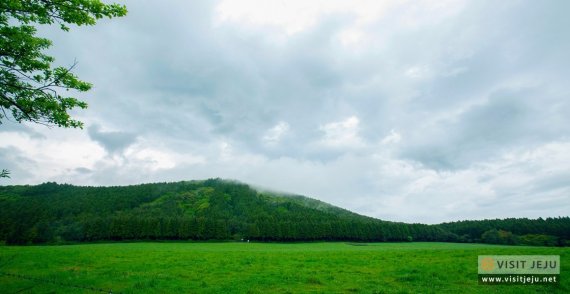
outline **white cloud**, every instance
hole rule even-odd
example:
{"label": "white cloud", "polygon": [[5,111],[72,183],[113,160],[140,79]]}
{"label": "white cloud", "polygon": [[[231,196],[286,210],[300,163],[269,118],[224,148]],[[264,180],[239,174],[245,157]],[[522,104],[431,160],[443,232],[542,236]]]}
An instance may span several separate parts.
{"label": "white cloud", "polygon": [[409,77],[412,78],[418,79],[425,78],[429,77],[430,73],[430,69],[428,67],[424,66],[413,66],[406,70],[405,74]]}
{"label": "white cloud", "polygon": [[284,135],[288,132],[290,127],[288,123],[286,122],[280,121],[282,122],[277,123],[274,127],[270,128],[263,137],[263,141],[270,145],[278,143]]}
{"label": "white cloud", "polygon": [[[18,132],[4,132],[0,133],[1,138],[0,143],[0,148],[4,148],[11,147],[20,152],[22,156],[31,160],[22,162],[25,166],[24,169],[32,173],[35,177],[26,180],[32,182],[39,182],[53,179],[57,175],[66,173],[73,169],[80,167],[85,168],[93,168],[98,161],[105,157],[105,151],[97,144],[89,140],[86,135],[79,130],[71,130],[67,131],[59,130],[49,130],[43,133],[50,137],[43,139],[34,138],[24,133]],[[12,174],[12,177],[18,179],[19,174]]]}
{"label": "white cloud", "polygon": [[362,44],[367,36],[366,35],[362,30],[352,28],[348,28],[343,30],[339,32],[339,39],[341,43],[345,46],[353,46],[351,47],[357,46]]}
{"label": "white cloud", "polygon": [[162,169],[170,169],[175,167],[176,163],[174,159],[171,154],[157,150],[148,148],[143,148],[145,149],[133,150],[134,149],[127,150],[125,155],[127,158],[131,158],[137,161],[138,164],[141,165],[144,170],[156,171]]}
{"label": "white cloud", "polygon": [[352,116],[340,121],[331,122],[321,126],[319,128],[324,134],[320,142],[323,146],[334,148],[356,148],[361,147],[365,144],[359,134],[359,126],[360,122],[359,118],[355,116]]}
{"label": "white cloud", "polygon": [[390,134],[385,137],[381,140],[381,144],[387,145],[388,144],[395,144],[401,141],[401,136],[399,133],[392,129],[391,131],[390,129]]}
{"label": "white cloud", "polygon": [[[368,0],[356,0],[352,1],[336,0],[314,0],[310,1],[298,0],[285,1],[281,0],[222,0],[217,7],[217,23],[230,22],[254,26],[272,26],[281,29],[289,35],[295,34],[314,27],[323,17],[338,15],[351,15],[354,19],[354,24],[358,27],[365,26],[377,21],[392,12],[399,17],[395,20],[391,17],[391,21],[396,21],[400,24],[408,26],[418,26],[428,23],[440,21],[445,18],[458,13],[463,7],[464,1],[455,0],[439,1],[409,1],[387,0],[382,1]],[[345,36],[342,40],[354,39],[354,29],[351,37]]]}

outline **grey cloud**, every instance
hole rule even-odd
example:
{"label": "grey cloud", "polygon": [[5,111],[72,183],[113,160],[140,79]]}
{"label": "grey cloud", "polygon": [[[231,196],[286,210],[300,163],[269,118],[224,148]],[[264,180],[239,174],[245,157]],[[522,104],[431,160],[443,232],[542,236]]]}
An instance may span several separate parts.
{"label": "grey cloud", "polygon": [[101,131],[99,125],[93,125],[88,128],[88,133],[91,139],[97,142],[101,145],[106,149],[108,153],[113,154],[117,154],[121,152],[135,142],[137,137],[135,134],[124,132],[113,132]]}
{"label": "grey cloud", "polygon": [[[568,182],[570,178],[570,171],[559,173],[551,173],[544,175],[537,175],[537,179],[529,189],[530,194],[545,192],[550,192],[558,190],[561,192],[560,195],[567,195],[570,190]],[[569,190],[567,192],[563,190]]]}
{"label": "grey cloud", "polygon": [[3,121],[0,125],[0,132],[13,132],[22,133],[27,135],[35,139],[45,139],[46,137],[44,134],[31,128],[25,123],[18,123],[10,121]]}
{"label": "grey cloud", "polygon": [[83,167],[79,167],[74,169],[74,172],[81,174],[90,174],[94,172],[90,169]]}
{"label": "grey cloud", "polygon": [[[555,103],[551,98],[542,96],[542,89],[533,89],[526,88],[518,90],[501,90],[491,94],[485,103],[473,106],[457,117],[453,117],[436,123],[433,127],[424,128],[420,127],[416,135],[401,152],[403,157],[416,160],[431,168],[440,169],[450,169],[465,168],[474,163],[494,157],[509,149],[516,148],[522,145],[530,147],[570,135],[570,118],[563,119],[562,108],[552,108],[550,103]],[[558,124],[561,120],[566,120],[565,124]]]}
{"label": "grey cloud", "polygon": [[[334,106],[345,97],[338,87],[345,76],[331,47],[331,34],[337,30],[340,21],[334,20],[318,25],[313,29],[295,36],[282,47],[278,47],[259,32],[249,34],[229,26],[214,28],[210,27],[209,11],[188,10],[191,15],[175,15],[150,26],[148,12],[139,4],[133,4],[130,17],[135,25],[131,28],[139,35],[156,40],[149,44],[137,44],[142,39],[128,40],[125,36],[119,50],[102,48],[115,68],[129,69],[132,74],[118,77],[122,82],[114,87],[124,93],[109,93],[104,95],[115,97],[117,107],[109,107],[102,101],[90,101],[91,111],[104,115],[111,124],[126,125],[138,133],[183,138],[192,141],[208,142],[215,136],[228,137],[254,151],[277,152],[282,155],[301,156],[308,153],[301,148],[320,135],[317,131],[319,124],[339,118]],[[282,119],[290,123],[295,132],[295,143],[289,144],[289,148],[270,151],[260,149],[259,139],[266,130]],[[163,32],[174,31],[181,27],[185,27],[183,34],[172,35]],[[132,52],[119,57],[115,51],[126,53],[124,47],[132,47]],[[103,80],[101,84],[94,81],[100,88],[109,83]],[[129,93],[136,88],[142,93]],[[98,79],[105,74],[91,75]],[[121,89],[127,86],[131,87],[128,91]],[[145,50],[135,49],[143,46]],[[351,112],[343,116],[355,114]],[[124,24],[112,25],[119,27]],[[135,14],[140,9],[141,14]]]}
{"label": "grey cloud", "polygon": [[[93,65],[87,72],[98,88],[112,88],[121,92],[104,94],[115,98],[118,107],[108,107],[105,99],[89,101],[93,111],[105,116],[111,124],[126,126],[140,134],[148,133],[166,137],[181,137],[191,141],[208,141],[217,136],[231,137],[253,151],[274,152],[260,149],[258,142],[264,131],[281,120],[289,122],[292,130],[296,130],[295,143],[281,151],[281,155],[300,156],[307,153],[303,148],[318,137],[316,130],[320,124],[351,115],[360,115],[364,126],[361,134],[372,140],[377,140],[392,129],[413,131],[419,121],[429,121],[432,116],[473,101],[510,77],[514,71],[548,67],[559,60],[551,60],[539,66],[528,61],[542,54],[566,51],[548,46],[538,46],[543,37],[537,32],[552,31],[551,22],[539,16],[552,9],[536,3],[530,6],[511,3],[491,6],[487,3],[472,2],[461,14],[445,22],[417,30],[402,30],[388,34],[385,47],[353,57],[332,41],[335,33],[351,20],[340,17],[329,18],[307,31],[292,36],[287,42],[277,45],[272,41],[270,29],[246,30],[226,25],[212,27],[212,13],[215,3],[187,3],[179,1],[175,12],[163,7],[151,10],[142,2],[127,3],[131,12],[127,19],[104,23],[105,34],[116,46],[100,48],[105,61],[116,71],[130,73],[116,78],[122,82],[111,87],[106,80],[96,81],[108,75],[98,71],[101,67]],[[401,73],[414,64],[425,64],[437,72],[465,68],[465,72],[452,76],[440,76],[421,82],[410,83]],[[512,64],[506,58],[513,46],[529,50]],[[97,39],[82,31],[76,35],[80,39],[93,44]],[[379,32],[388,32],[390,17],[377,24]],[[410,89],[417,93],[407,103],[401,93]],[[529,19],[540,21],[540,26],[524,24]],[[74,37],[75,48],[88,47]],[[77,60],[90,60],[91,50]],[[550,33],[563,40],[569,39],[555,33]],[[155,17],[161,13],[168,14],[167,18]],[[523,29],[526,34],[512,34]],[[488,21],[480,21],[483,14]]]}
{"label": "grey cloud", "polygon": [[5,148],[0,148],[0,170],[5,169],[9,170],[10,174],[10,178],[6,179],[2,179],[3,184],[7,183],[16,182],[21,182],[21,178],[22,179],[33,177],[33,171],[35,166],[37,166],[37,162],[32,159],[27,157],[22,151],[17,148],[13,147],[9,147]]}
{"label": "grey cloud", "polygon": [[[547,213],[524,205],[532,195],[549,196],[552,208],[563,201],[555,196],[564,192],[563,172],[522,186],[519,194],[496,188],[500,204],[487,214],[486,202],[466,199],[470,206],[436,216],[413,204],[431,197],[441,197],[440,201],[457,198],[455,188],[465,183],[452,182],[450,190],[404,196],[417,177],[458,173],[471,170],[481,162],[492,164],[513,150],[529,150],[537,146],[570,139],[570,90],[567,81],[570,71],[570,38],[564,28],[570,27],[570,19],[565,14],[570,3],[558,1],[467,1],[467,6],[459,14],[425,25],[401,25],[391,13],[362,29],[373,38],[360,48],[345,47],[337,41],[337,34],[346,28],[359,27],[352,18],[341,13],[323,17],[311,28],[285,38],[273,27],[247,26],[231,23],[216,24],[214,20],[215,1],[176,1],[163,5],[150,5],[142,1],[127,1],[129,15],[123,19],[104,20],[94,27],[73,28],[69,34],[43,28],[41,32],[54,41],[53,55],[62,66],[78,60],[77,75],[95,85],[93,90],[80,96],[90,107],[77,115],[88,125],[87,134],[111,154],[119,154],[136,142],[168,146],[170,152],[203,156],[207,164],[197,166],[178,163],[174,168],[156,171],[141,171],[135,159],[127,158],[120,164],[99,162],[89,169],[80,166],[58,179],[70,178],[89,184],[118,184],[213,177],[235,178],[276,189],[306,194],[375,216],[414,221],[497,214],[514,202],[529,216]],[[361,137],[367,148],[327,150],[318,144],[324,133],[318,127],[353,116],[359,117]],[[263,141],[266,132],[280,122],[288,123],[288,131],[273,145]],[[494,185],[497,175],[481,171],[470,194]],[[219,159],[221,142],[228,142],[236,155],[228,163]],[[402,138],[399,143],[387,146],[378,143],[394,129]],[[385,202],[397,196],[410,209],[407,215]],[[103,122],[110,128],[129,131],[104,132],[95,124]],[[417,77],[408,73],[414,68],[420,69]],[[19,171],[5,159],[6,166]],[[242,162],[240,158],[249,158],[252,162]],[[532,176],[532,167],[524,172]]]}

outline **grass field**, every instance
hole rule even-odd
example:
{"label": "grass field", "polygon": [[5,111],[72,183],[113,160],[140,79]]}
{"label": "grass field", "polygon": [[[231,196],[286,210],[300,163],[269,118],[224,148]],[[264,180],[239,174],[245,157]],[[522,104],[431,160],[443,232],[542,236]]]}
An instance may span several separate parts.
{"label": "grass field", "polygon": [[[0,293],[96,293],[88,288],[111,290],[115,293],[365,293],[550,293],[570,293],[570,248],[525,247],[443,243],[373,243],[367,244],[317,243],[280,244],[270,243],[112,243],[57,246],[32,246],[22,247],[0,246]],[[561,282],[559,286],[531,285],[477,285],[477,255],[511,254],[548,254],[561,255]]]}

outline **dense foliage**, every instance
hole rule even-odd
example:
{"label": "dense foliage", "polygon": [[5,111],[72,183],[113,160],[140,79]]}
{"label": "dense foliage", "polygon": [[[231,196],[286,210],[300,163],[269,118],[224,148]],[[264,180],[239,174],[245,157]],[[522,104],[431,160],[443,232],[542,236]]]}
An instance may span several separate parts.
{"label": "dense foliage", "polygon": [[469,220],[449,223],[445,223],[438,225],[443,229],[452,233],[458,237],[457,241],[464,242],[480,242],[494,244],[518,244],[542,246],[566,246],[570,237],[570,217],[559,217],[557,218],[540,218],[536,219],[520,218],[515,218],[473,221]]}
{"label": "dense foliage", "polygon": [[55,59],[44,52],[53,44],[50,40],[36,36],[36,25],[50,25],[56,23],[65,31],[69,30],[68,25],[94,25],[96,21],[104,17],[112,18],[124,16],[127,11],[123,5],[113,4],[106,4],[97,0],[52,1],[48,0],[1,0],[0,5],[0,125],[4,118],[12,117],[17,122],[27,121],[63,127],[81,127],[82,123],[71,118],[68,111],[76,107],[86,108],[87,104],[74,97],[67,91],[72,90],[81,92],[88,91],[92,85],[81,80],[71,72],[74,66],[66,67],[56,67],[52,65]]}
{"label": "dense foliage", "polygon": [[[510,228],[502,224],[509,221],[483,221],[451,223],[439,225],[409,224],[383,221],[363,216],[303,196],[288,196],[267,192],[260,192],[244,184],[216,179],[202,181],[148,184],[122,187],[81,187],[48,183],[36,186],[10,186],[0,187],[0,238],[10,244],[19,244],[73,241],[124,240],[227,240],[294,241],[323,240],[379,241],[440,241],[491,242],[495,240],[482,235],[491,229],[502,230]],[[529,224],[528,229],[521,227],[510,232],[526,237],[516,239],[513,244],[522,240],[535,240],[527,234],[547,234],[556,241],[553,245],[562,244],[568,237],[569,218],[546,219],[544,226],[540,220],[518,220]],[[556,229],[549,227],[553,222],[557,224]]]}

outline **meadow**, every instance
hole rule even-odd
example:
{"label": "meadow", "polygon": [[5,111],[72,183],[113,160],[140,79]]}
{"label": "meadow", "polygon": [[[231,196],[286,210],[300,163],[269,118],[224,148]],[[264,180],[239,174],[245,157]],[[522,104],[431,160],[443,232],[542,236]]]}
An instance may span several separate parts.
{"label": "meadow", "polygon": [[[350,243],[334,242],[312,243],[199,243],[177,242],[165,243],[118,243],[42,246],[0,246],[0,293],[94,293],[98,292],[131,293],[440,293],[570,293],[570,248],[509,246],[474,244],[442,243]],[[498,255],[499,254],[546,254],[561,255],[561,282],[559,286],[545,285],[479,285],[477,281],[477,255]]]}

